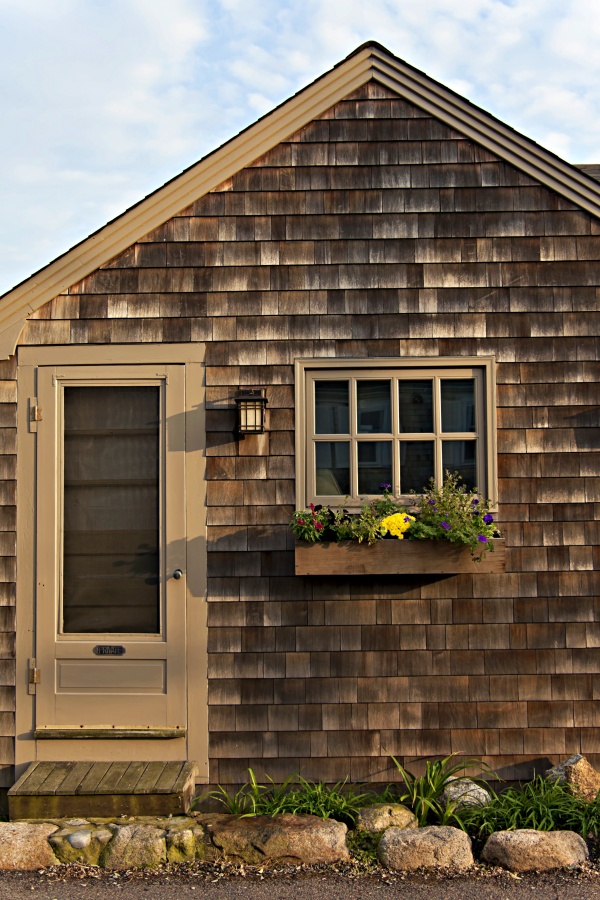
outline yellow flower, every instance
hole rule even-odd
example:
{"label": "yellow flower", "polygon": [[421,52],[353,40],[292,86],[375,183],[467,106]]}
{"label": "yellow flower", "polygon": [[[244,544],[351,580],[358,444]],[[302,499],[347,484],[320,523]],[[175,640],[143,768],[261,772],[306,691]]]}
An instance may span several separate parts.
{"label": "yellow flower", "polygon": [[380,530],[383,535],[389,533],[400,540],[404,538],[404,534],[410,527],[411,523],[416,519],[406,513],[397,513],[386,517],[380,522]]}

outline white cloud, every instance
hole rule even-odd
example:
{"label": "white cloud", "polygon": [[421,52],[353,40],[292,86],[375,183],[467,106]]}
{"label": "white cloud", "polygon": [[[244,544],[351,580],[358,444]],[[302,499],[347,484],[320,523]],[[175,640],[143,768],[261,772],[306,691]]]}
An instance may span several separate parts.
{"label": "white cloud", "polygon": [[0,231],[0,291],[11,286],[221,143],[331,67],[363,42],[372,39],[550,149],[577,162],[600,162],[600,54],[600,20],[596,0],[422,0],[303,0],[25,0],[0,0],[0,82],[3,86],[0,181],[3,198]]}

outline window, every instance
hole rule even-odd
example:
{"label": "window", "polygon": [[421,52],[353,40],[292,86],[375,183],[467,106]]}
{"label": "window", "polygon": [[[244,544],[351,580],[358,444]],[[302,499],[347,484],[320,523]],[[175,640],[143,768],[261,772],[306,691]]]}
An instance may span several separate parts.
{"label": "window", "polygon": [[433,359],[375,360],[305,360],[297,362],[297,459],[298,505],[309,503],[359,505],[362,499],[381,494],[381,484],[390,484],[395,496],[406,497],[420,490],[432,477],[440,484],[445,470],[457,471],[469,488],[477,487],[494,501],[496,494],[494,380],[494,362],[492,358],[460,359],[437,358]]}

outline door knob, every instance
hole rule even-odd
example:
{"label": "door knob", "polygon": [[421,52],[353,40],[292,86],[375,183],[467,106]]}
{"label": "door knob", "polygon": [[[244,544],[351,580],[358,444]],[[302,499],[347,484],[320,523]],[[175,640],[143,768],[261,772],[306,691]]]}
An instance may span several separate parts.
{"label": "door knob", "polygon": [[176,580],[182,579],[181,578],[183,574],[182,570],[178,567],[173,573],[173,578]]}

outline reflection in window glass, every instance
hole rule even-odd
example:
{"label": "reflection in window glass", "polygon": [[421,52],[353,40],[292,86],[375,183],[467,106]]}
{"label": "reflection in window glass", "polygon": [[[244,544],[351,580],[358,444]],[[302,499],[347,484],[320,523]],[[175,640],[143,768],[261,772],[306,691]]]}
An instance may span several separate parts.
{"label": "reflection in window glass", "polygon": [[67,386],[64,390],[64,536],[62,580],[63,633],[158,633],[160,629],[159,504],[160,414],[160,388],[156,386]]}
{"label": "reflection in window glass", "polygon": [[358,445],[358,494],[381,494],[381,483],[392,484],[392,470],[391,441],[360,441]]}
{"label": "reflection in window glass", "polygon": [[434,441],[400,441],[400,494],[420,493],[434,475]]}
{"label": "reflection in window glass", "polygon": [[460,440],[456,441],[442,441],[442,461],[443,471],[458,472],[464,484],[471,490],[477,487],[476,480],[476,441],[472,440]]}
{"label": "reflection in window glass", "polygon": [[318,441],[315,446],[316,454],[316,495],[321,496],[345,496],[350,494],[349,442]]}
{"label": "reflection in window glass", "polygon": [[474,379],[469,379],[441,380],[441,397],[442,429],[443,433],[454,432],[475,432],[475,424]]}
{"label": "reflection in window glass", "polygon": [[433,433],[433,413],[432,380],[400,380],[398,384],[399,394],[399,411],[400,433]]}
{"label": "reflection in window glass", "polygon": [[316,381],[315,386],[315,434],[349,434],[349,385],[347,381]]}
{"label": "reflection in window glass", "polygon": [[391,409],[390,390],[391,384],[389,380],[381,381],[357,381],[357,433],[391,433]]}

